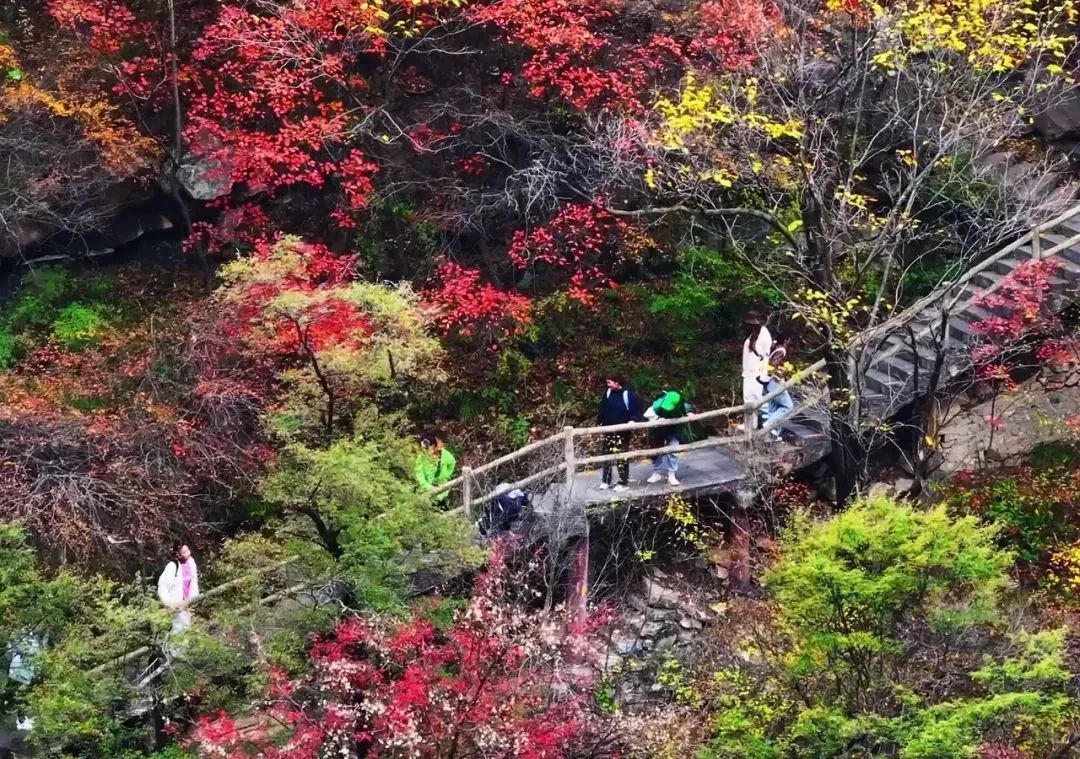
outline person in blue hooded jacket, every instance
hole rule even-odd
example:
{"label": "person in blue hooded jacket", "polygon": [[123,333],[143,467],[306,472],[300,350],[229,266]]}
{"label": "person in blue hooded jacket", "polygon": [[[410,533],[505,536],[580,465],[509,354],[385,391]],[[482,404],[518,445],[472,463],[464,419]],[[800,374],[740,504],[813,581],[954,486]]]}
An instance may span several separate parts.
{"label": "person in blue hooded jacket", "polygon": [[[625,379],[621,374],[610,372],[604,376],[606,388],[600,400],[597,418],[597,424],[604,426],[618,425],[640,420],[642,415],[641,403],[637,394],[627,386]],[[621,432],[603,436],[603,449],[606,454],[618,453],[629,450],[631,432]],[[615,492],[623,492],[629,488],[629,458],[617,462],[619,481],[614,487]],[[602,466],[602,479],[600,489],[605,490],[611,487],[612,475],[612,462],[605,462]]]}

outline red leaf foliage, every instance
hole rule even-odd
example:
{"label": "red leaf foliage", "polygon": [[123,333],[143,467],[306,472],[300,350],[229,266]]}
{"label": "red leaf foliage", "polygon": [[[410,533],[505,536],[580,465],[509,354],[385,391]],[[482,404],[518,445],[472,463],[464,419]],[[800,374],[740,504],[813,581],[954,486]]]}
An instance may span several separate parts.
{"label": "red leaf foliage", "polygon": [[[292,355],[304,351],[316,351],[337,345],[360,345],[372,334],[372,326],[356,305],[341,297],[337,288],[348,283],[355,266],[355,256],[337,256],[323,244],[294,241],[287,248],[293,256],[288,270],[280,271],[273,259],[278,253],[278,246],[263,240],[258,243],[253,256],[255,267],[265,265],[267,273],[274,271],[277,276],[259,277],[230,292],[235,308],[226,315],[226,332],[246,337],[251,345],[278,356]],[[290,292],[323,296],[310,299],[301,309],[287,314],[273,307],[274,301]]]}
{"label": "red leaf foliage", "polygon": [[502,291],[490,284],[481,282],[479,270],[466,268],[452,261],[444,260],[437,267],[434,279],[435,286],[426,293],[427,306],[432,313],[436,327],[445,335],[455,335],[467,338],[478,337],[497,346],[499,340],[522,333],[531,322],[531,301],[523,295]]}
{"label": "red leaf foliage", "polygon": [[233,181],[246,183],[251,189],[271,194],[295,184],[323,190],[331,179],[337,180],[343,200],[339,221],[350,227],[350,212],[366,206],[377,166],[351,145],[350,129],[355,95],[364,89],[365,81],[355,73],[367,62],[378,59],[385,53],[385,38],[380,32],[385,16],[381,5],[340,0],[316,0],[304,3],[253,2],[223,5],[215,22],[206,27],[183,74],[190,103],[186,132],[193,149],[227,169]]}
{"label": "red leaf foliage", "polygon": [[1037,359],[1045,363],[1066,360],[1067,343],[1060,339],[1061,320],[1053,313],[1050,300],[1053,288],[1051,280],[1061,269],[1060,263],[1052,259],[1031,262],[1021,261],[994,292],[978,296],[972,301],[976,306],[992,310],[994,314],[971,324],[972,328],[979,337],[970,348],[978,379],[1002,385],[1007,390],[1014,389],[1016,383],[1012,376],[1014,359],[1028,349],[1033,349]]}
{"label": "red leaf foliage", "polygon": [[606,288],[618,288],[613,276],[617,267],[626,261],[638,259],[651,242],[640,229],[617,218],[599,204],[568,204],[548,223],[528,231],[522,230],[515,232],[508,251],[509,258],[518,269],[523,270],[539,265],[549,270],[559,285],[566,284],[569,297],[586,305],[594,305],[596,290]]}
{"label": "red leaf foliage", "polygon": [[585,3],[568,0],[500,0],[473,8],[471,18],[497,27],[508,42],[525,48],[529,55],[520,70],[532,98],[546,98],[555,94],[579,110],[594,107],[609,110],[639,111],[648,106],[651,85],[680,76],[685,65],[692,62],[703,68],[722,71],[736,70],[754,61],[758,44],[776,29],[781,17],[775,5],[767,0],[715,0],[701,4],[685,19],[676,18],[672,34],[658,33],[639,35],[630,4],[623,0],[601,0]]}
{"label": "red leaf foliage", "polygon": [[559,615],[525,612],[503,600],[509,577],[498,550],[490,568],[478,581],[473,597],[449,630],[441,632],[424,620],[392,625],[352,617],[339,623],[333,635],[317,640],[311,650],[313,674],[290,684],[278,672],[271,679],[268,707],[260,717],[285,725],[287,739],[274,743],[257,732],[240,732],[226,714],[202,719],[192,739],[206,755],[231,759],[260,756],[270,759],[318,759],[333,751],[370,757],[410,756],[425,759],[445,757],[520,757],[530,759],[555,759],[603,742],[601,717],[590,708],[585,690],[593,681],[588,669],[569,666],[605,619],[598,616],[576,627]]}

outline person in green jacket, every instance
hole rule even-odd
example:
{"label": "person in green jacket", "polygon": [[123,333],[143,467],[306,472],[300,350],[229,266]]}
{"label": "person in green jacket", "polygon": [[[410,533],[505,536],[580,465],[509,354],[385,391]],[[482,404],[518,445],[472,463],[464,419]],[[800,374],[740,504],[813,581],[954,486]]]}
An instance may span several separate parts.
{"label": "person in green jacket", "polygon": [[[666,389],[646,411],[644,415],[647,420],[662,419],[675,419],[690,415],[690,408],[681,392],[673,389]],[[689,427],[685,422],[676,424],[659,426],[650,429],[650,444],[657,448],[673,446],[688,442],[690,438]],[[645,481],[650,484],[658,482],[666,475],[668,484],[675,487],[680,484],[675,475],[679,464],[678,454],[673,452],[656,456],[652,458],[653,474]]]}
{"label": "person in green jacket", "polygon": [[[417,458],[414,472],[419,492],[426,492],[434,489],[452,479],[456,468],[456,460],[452,453],[445,447],[442,433],[437,430],[427,430],[420,437],[420,443],[421,451]],[[449,497],[449,491],[445,491],[436,496],[436,501],[441,502],[447,501]]]}

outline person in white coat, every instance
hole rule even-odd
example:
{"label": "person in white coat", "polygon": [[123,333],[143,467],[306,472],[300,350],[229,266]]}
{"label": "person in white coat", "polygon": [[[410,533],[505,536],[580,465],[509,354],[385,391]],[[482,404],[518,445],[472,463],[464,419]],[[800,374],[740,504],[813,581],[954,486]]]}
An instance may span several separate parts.
{"label": "person in white coat", "polygon": [[[751,314],[746,321],[747,336],[743,343],[742,368],[743,392],[743,400],[746,404],[759,402],[763,396],[769,380],[769,357],[772,351],[773,343],[772,336],[759,315]],[[749,422],[756,430],[760,422],[760,412],[746,415]]]}
{"label": "person in white coat", "polygon": [[198,572],[196,564],[187,545],[180,544],[175,547],[174,560],[169,562],[158,579],[158,596],[165,607],[176,612],[172,628],[173,635],[185,630],[191,625],[191,614],[187,607],[199,594]]}

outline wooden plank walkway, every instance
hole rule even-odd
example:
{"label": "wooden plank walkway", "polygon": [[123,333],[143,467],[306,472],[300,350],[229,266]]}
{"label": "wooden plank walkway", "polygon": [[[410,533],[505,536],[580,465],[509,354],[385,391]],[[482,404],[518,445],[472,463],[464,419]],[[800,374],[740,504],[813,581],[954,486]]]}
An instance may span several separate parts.
{"label": "wooden plank walkway", "polygon": [[[651,485],[645,481],[653,473],[649,458],[631,460],[630,469],[630,490],[618,493],[600,489],[601,471],[599,467],[576,473],[568,505],[572,509],[583,507],[586,511],[605,506],[613,506],[654,499],[661,499],[676,493],[695,497],[735,491],[747,477],[747,467],[740,447],[720,444],[713,448],[691,450],[681,455],[677,474],[679,486],[670,486],[665,479]],[[829,451],[828,434],[794,420],[785,426],[785,441],[756,444],[753,454],[767,460],[763,465],[778,473],[785,473],[821,460]],[[534,508],[541,513],[551,510],[557,501],[559,488],[553,488],[534,501]],[[613,479],[617,479],[617,470],[613,468]]]}
{"label": "wooden plank walkway", "polygon": [[[669,486],[665,479],[650,485],[645,481],[653,473],[650,460],[632,462],[630,474],[631,489],[621,493],[599,489],[601,475],[599,470],[579,473],[575,479],[570,501],[572,506],[582,505],[587,509],[624,502],[666,497],[676,493],[695,497],[735,491],[747,478],[747,468],[742,458],[734,455],[726,445],[712,449],[691,451],[680,456],[679,470],[676,474],[679,486]],[[786,473],[821,460],[829,451],[828,437],[822,434],[795,444],[780,442],[762,448],[759,455],[768,457],[767,467],[774,473]]]}

